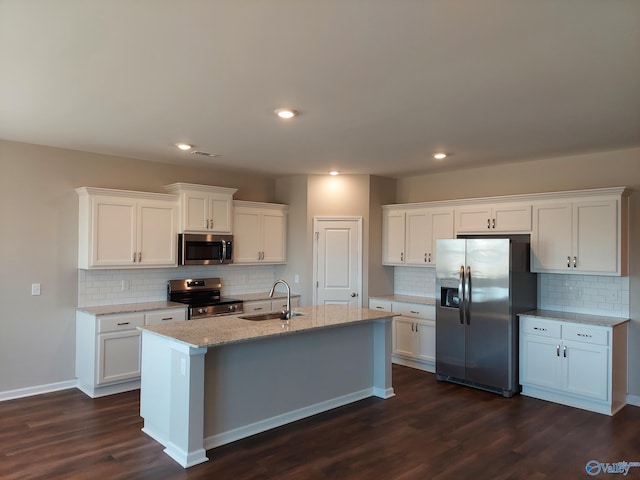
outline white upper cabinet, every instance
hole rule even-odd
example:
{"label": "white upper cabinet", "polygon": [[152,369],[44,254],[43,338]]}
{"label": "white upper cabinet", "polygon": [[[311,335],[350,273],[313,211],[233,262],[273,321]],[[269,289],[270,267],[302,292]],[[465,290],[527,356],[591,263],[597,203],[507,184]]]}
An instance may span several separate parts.
{"label": "white upper cabinet", "polygon": [[453,238],[453,209],[441,208],[428,209],[424,208],[413,208],[409,207],[405,209],[385,207],[383,215],[383,264],[390,265],[406,265],[433,266],[436,262],[436,240],[440,238]]}
{"label": "white upper cabinet", "polygon": [[596,274],[601,275],[627,275],[627,235],[626,231],[627,219],[626,198],[618,195],[616,199],[609,196],[590,199],[577,199],[560,203],[542,203],[534,207],[534,228],[532,236],[532,246],[531,269],[536,272]]}
{"label": "white upper cabinet", "polygon": [[491,205],[487,204],[464,206],[456,208],[456,232],[461,233],[486,233],[490,234],[495,232],[526,233],[530,232],[532,228],[532,204],[510,204],[506,203]]}
{"label": "white upper cabinet", "polygon": [[388,265],[393,265],[404,264],[405,260],[405,210],[401,209],[387,209],[384,207],[383,216],[383,256],[382,263]]}
{"label": "white upper cabinet", "polygon": [[83,187],[76,190],[79,196],[79,236],[78,269],[105,268],[163,267],[176,265],[176,249],[178,206],[176,195],[170,195]]}
{"label": "white upper cabinet", "polygon": [[254,264],[275,263],[286,263],[287,205],[253,202],[235,201],[233,210],[234,236],[234,263],[250,263]]}
{"label": "white upper cabinet", "polygon": [[630,191],[623,186],[597,189],[543,193],[484,198],[390,205],[383,207],[382,265],[436,265],[436,239],[468,234],[531,234],[531,271],[542,273],[567,273],[620,276],[628,275],[628,207]]}
{"label": "white upper cabinet", "polygon": [[175,183],[164,187],[169,191],[179,195],[181,207],[179,226],[180,233],[232,233],[232,217],[233,195],[238,190],[230,188],[182,183]]}

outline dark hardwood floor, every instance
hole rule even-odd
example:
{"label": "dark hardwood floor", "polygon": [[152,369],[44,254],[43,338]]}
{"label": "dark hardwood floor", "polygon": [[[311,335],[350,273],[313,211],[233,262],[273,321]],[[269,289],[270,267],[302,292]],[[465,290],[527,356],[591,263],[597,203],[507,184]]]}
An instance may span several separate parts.
{"label": "dark hardwood floor", "polygon": [[[586,474],[585,465],[590,459],[605,462],[640,461],[640,408],[628,406],[615,416],[610,417],[520,396],[507,399],[497,395],[452,384],[436,382],[432,374],[394,365],[393,370],[396,397],[386,400],[371,398],[209,451],[210,462],[184,470],[163,453],[161,446],[141,432],[142,420],[139,416],[139,391],[134,391],[93,400],[74,389],[0,403],[0,479],[10,479],[261,479],[403,479],[561,479],[594,478]],[[640,467],[633,467],[625,478],[640,478]],[[601,472],[600,478],[613,476]]]}

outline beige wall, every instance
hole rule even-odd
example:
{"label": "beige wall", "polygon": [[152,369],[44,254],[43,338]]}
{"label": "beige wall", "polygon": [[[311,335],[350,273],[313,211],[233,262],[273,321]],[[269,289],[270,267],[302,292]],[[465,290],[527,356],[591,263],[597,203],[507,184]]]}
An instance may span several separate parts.
{"label": "beige wall", "polygon": [[630,312],[631,320],[629,342],[629,392],[640,400],[640,308],[640,149],[636,148],[583,155],[554,158],[429,175],[414,176],[397,181],[397,202],[402,203],[502,195],[622,186],[630,187],[633,191],[630,200],[630,240],[629,244]]}
{"label": "beige wall", "polygon": [[[74,380],[75,334],[75,309],[77,302],[77,245],[78,201],[74,188],[81,186],[93,186],[135,190],[162,192],[165,184],[179,181],[239,188],[235,198],[259,201],[274,201],[275,180],[254,175],[216,172],[210,169],[182,167],[4,141],[0,141],[0,222],[2,229],[0,248],[0,307],[0,392],[66,381]],[[41,283],[41,296],[30,296],[31,283]]]}
{"label": "beige wall", "polygon": [[291,281],[296,273],[300,275],[300,284],[292,286],[300,293],[303,304],[308,305],[312,303],[313,294],[313,217],[332,216],[350,216],[363,218],[363,301],[366,304],[370,288],[374,287],[377,293],[391,293],[393,289],[393,269],[380,266],[381,252],[381,230],[382,214],[381,205],[395,201],[395,180],[367,175],[342,175],[335,177],[324,175],[311,175],[282,178],[277,181],[277,198],[279,202],[286,203],[290,205],[289,252],[287,265],[283,267],[280,273],[287,281]]}

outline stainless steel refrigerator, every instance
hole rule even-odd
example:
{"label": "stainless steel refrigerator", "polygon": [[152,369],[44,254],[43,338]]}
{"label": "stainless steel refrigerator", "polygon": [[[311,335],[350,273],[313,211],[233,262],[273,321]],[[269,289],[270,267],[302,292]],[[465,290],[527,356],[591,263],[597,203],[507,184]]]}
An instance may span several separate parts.
{"label": "stainless steel refrigerator", "polygon": [[437,240],[436,300],[436,378],[497,392],[508,398],[519,391],[518,372],[518,323],[517,314],[537,307],[537,275],[529,272],[530,245],[528,236],[513,236],[509,238],[481,237],[447,240]]}

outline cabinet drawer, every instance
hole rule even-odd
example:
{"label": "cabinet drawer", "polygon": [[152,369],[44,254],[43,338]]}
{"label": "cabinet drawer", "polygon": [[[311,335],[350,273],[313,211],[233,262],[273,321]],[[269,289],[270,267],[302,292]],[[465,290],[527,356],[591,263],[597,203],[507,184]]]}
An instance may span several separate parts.
{"label": "cabinet drawer", "polygon": [[609,337],[607,330],[591,326],[578,324],[564,324],[562,328],[562,335],[563,339],[568,340],[594,344],[607,346]]}
{"label": "cabinet drawer", "polygon": [[169,323],[178,321],[182,321],[186,320],[186,309],[174,309],[172,310],[163,310],[145,314],[145,325],[151,325],[165,323]]}
{"label": "cabinet drawer", "polygon": [[144,314],[132,314],[128,315],[114,315],[102,316],[98,318],[98,333],[133,329],[144,325]]}
{"label": "cabinet drawer", "polygon": [[252,301],[243,303],[243,309],[245,313],[253,313],[268,312],[272,311],[272,300],[265,300],[263,301]]}
{"label": "cabinet drawer", "polygon": [[409,303],[393,302],[393,312],[398,313],[403,316],[408,317],[418,318],[425,319],[435,319],[435,307],[429,305]]}
{"label": "cabinet drawer", "polygon": [[391,312],[392,310],[392,303],[389,301],[380,300],[376,299],[370,299],[369,302],[369,308],[373,310],[378,310],[387,312]]}
{"label": "cabinet drawer", "polygon": [[521,333],[542,336],[552,338],[561,338],[561,326],[559,323],[547,320],[524,316],[520,317],[521,321]]}

